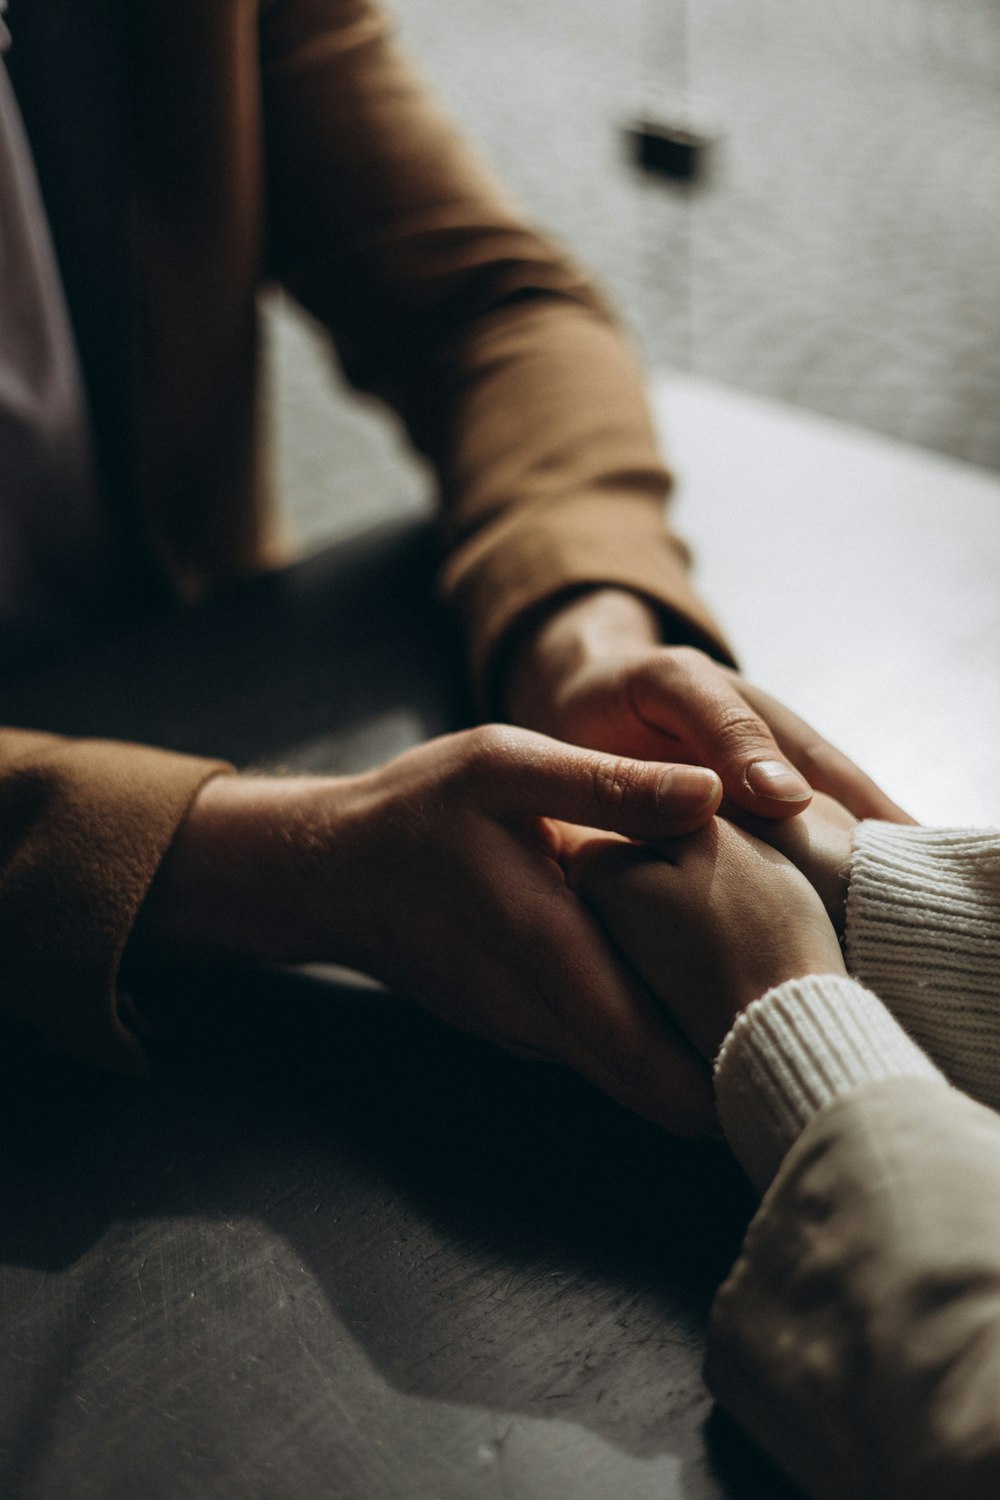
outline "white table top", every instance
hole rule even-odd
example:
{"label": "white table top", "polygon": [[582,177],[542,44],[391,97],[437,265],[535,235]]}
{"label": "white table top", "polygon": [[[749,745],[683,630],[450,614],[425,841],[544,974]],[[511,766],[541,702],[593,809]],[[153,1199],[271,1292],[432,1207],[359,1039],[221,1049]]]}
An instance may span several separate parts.
{"label": "white table top", "polygon": [[674,523],[695,549],[698,585],[731,637],[747,676],[775,694],[843,748],[917,818],[930,823],[1000,823],[1000,476],[852,427],[686,376],[663,375],[654,382],[654,405],[679,482],[674,504]]}

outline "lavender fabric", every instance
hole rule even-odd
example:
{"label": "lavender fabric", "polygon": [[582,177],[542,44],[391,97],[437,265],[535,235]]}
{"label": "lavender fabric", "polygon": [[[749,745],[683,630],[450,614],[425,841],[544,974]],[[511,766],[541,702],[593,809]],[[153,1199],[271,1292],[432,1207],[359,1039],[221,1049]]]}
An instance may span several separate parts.
{"label": "lavender fabric", "polygon": [[94,461],[87,408],[72,330],[43,203],[21,117],[3,56],[12,39],[3,18],[7,0],[0,0],[0,626],[71,623],[87,617],[97,609],[109,550]]}

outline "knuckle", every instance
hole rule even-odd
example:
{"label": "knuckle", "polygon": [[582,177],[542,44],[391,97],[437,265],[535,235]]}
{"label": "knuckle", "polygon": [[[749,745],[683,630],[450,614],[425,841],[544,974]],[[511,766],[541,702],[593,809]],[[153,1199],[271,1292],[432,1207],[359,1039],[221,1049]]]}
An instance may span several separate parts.
{"label": "knuckle", "polygon": [[716,664],[705,652],[698,648],[690,645],[679,645],[668,649],[670,658],[678,669],[682,669],[691,673],[702,673],[716,668]]}
{"label": "knuckle", "polygon": [[767,724],[745,705],[733,703],[720,710],[713,726],[713,736],[721,752],[736,755],[758,750],[763,746],[773,752],[773,738]]}
{"label": "knuckle", "polygon": [[836,752],[817,733],[800,741],[794,748],[794,761],[797,767],[811,784],[815,781],[822,780],[824,773],[828,772],[837,758]]}
{"label": "knuckle", "polygon": [[636,709],[643,714],[665,704],[677,704],[688,697],[698,684],[703,684],[717,669],[716,664],[703,652],[692,646],[663,647],[656,653],[635,665],[628,686]]}
{"label": "knuckle", "polygon": [[591,788],[594,804],[605,813],[614,814],[621,812],[631,801],[635,793],[636,773],[634,765],[624,757],[604,756],[596,760],[591,770]]}
{"label": "knuckle", "polygon": [[511,733],[510,727],[497,723],[486,723],[467,731],[470,743],[477,756],[487,757],[495,753],[502,753],[507,747]]}
{"label": "knuckle", "polygon": [[464,766],[473,773],[482,769],[495,772],[523,756],[523,733],[512,726],[490,723],[466,731]]}
{"label": "knuckle", "polygon": [[684,645],[664,648],[659,657],[649,663],[651,671],[656,671],[658,679],[661,683],[665,680],[680,686],[705,677],[715,671],[715,664],[704,652],[693,646]]}

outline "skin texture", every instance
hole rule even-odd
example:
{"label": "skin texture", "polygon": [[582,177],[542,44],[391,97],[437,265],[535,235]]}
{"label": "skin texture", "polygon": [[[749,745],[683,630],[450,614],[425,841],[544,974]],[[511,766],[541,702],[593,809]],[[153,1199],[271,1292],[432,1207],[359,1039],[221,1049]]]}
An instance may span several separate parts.
{"label": "skin texture", "polygon": [[838,940],[817,893],[795,866],[767,844],[719,817],[691,836],[652,848],[575,828],[559,827],[560,855],[570,887],[583,897],[612,937],[621,954],[663,1004],[696,1050],[711,1062],[740,1011],[773,986],[807,974],[844,974],[845,970]]}
{"label": "skin texture", "polygon": [[783,823],[751,817],[729,810],[726,815],[790,860],[816,890],[837,933],[843,935],[850,863],[857,819],[834,799],[823,794],[816,794],[811,804],[801,816]]}
{"label": "skin texture", "polygon": [[808,805],[812,789],[832,795],[856,816],[903,822],[913,821],[870,778],[787,708],[696,648],[661,644],[659,618],[640,597],[618,590],[594,590],[559,607],[540,623],[515,655],[507,675],[506,706],[512,719],[574,743],[641,758],[710,765],[722,778],[728,802],[741,812],[772,819],[791,819]]}
{"label": "skin texture", "polygon": [[490,726],[430,742],[365,775],[335,779],[215,778],[201,790],[155,880],[134,936],[131,958],[138,963],[162,953],[342,962],[370,973],[450,1022],[525,1056],[554,1060],[575,1069],[631,1109],[682,1135],[715,1131],[709,1072],[567,883],[555,852],[552,818],[636,837],[670,837],[704,824],[721,802],[721,785],[711,772],[624,760],[560,744],[526,730]]}

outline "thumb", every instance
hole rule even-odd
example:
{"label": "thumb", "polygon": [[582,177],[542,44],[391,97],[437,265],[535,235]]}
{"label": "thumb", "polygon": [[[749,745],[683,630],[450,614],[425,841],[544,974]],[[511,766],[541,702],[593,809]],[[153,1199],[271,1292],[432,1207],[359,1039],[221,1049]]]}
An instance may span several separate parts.
{"label": "thumb", "polygon": [[787,817],[805,809],[812,794],[808,783],[782,751],[767,721],[750,706],[739,679],[699,652],[681,649],[661,654],[634,678],[631,689],[634,704],[641,721],[678,739],[693,759],[714,766],[722,777],[728,797],[737,806],[762,816]]}
{"label": "thumb", "polygon": [[529,731],[512,730],[501,747],[495,743],[476,768],[483,777],[482,799],[497,813],[556,818],[569,823],[616,832],[635,839],[654,840],[688,833],[708,822],[722,800],[722,785],[717,773],[703,767],[648,762],[582,749]]}

